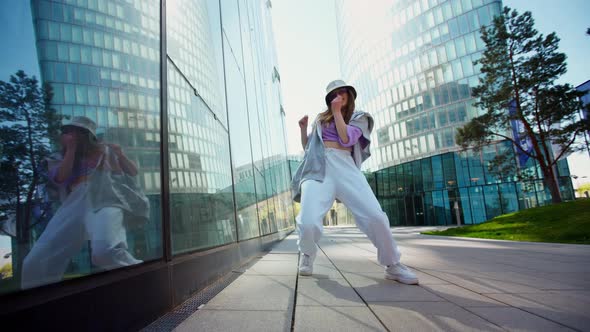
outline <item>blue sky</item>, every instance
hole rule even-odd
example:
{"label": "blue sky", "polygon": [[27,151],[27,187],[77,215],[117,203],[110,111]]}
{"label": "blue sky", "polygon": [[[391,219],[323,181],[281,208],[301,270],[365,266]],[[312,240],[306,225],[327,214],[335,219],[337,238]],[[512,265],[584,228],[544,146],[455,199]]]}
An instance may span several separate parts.
{"label": "blue sky", "polygon": [[[302,152],[297,122],[305,114],[312,116],[322,111],[325,86],[332,80],[340,77],[334,0],[273,0],[273,24],[281,77],[282,90],[287,121],[288,151],[294,154]],[[568,0],[560,2],[553,0],[506,0],[502,3],[521,12],[531,11],[536,23],[535,27],[541,33],[545,35],[555,31],[560,39],[560,51],[568,55],[568,72],[560,78],[560,83],[569,83],[577,86],[590,78],[587,59],[590,52],[590,38],[585,33],[590,24],[586,14],[590,12],[590,0]],[[590,161],[586,152],[568,157],[571,173],[580,176],[587,176],[586,179],[579,178],[580,184],[584,181],[590,182]]]}
{"label": "blue sky", "polygon": [[39,76],[39,69],[36,50],[30,5],[30,1],[12,0],[2,0],[0,3],[0,20],[2,28],[2,32],[0,35],[0,44],[5,46],[0,54],[0,80],[7,80],[10,75],[15,73],[19,69],[23,69],[27,74],[31,75]]}

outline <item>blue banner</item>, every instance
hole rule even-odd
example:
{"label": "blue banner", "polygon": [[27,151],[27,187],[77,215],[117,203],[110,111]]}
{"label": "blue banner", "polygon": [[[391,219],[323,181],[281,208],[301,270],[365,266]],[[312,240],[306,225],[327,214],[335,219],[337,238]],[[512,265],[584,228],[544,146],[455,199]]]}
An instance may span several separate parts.
{"label": "blue banner", "polygon": [[[518,158],[520,167],[524,167],[529,158],[529,156],[521,150],[527,151],[528,153],[532,153],[532,143],[530,137],[526,135],[523,123],[517,119],[511,119],[512,132],[514,140],[516,143],[522,150],[515,146],[515,148]],[[511,116],[516,115],[516,101],[514,100],[510,102],[508,109]]]}
{"label": "blue banner", "polygon": [[586,82],[575,88],[579,91],[584,92],[586,93],[581,98],[581,99],[583,106],[580,116],[583,121],[590,121],[589,115],[588,112],[588,107],[590,107],[590,81],[586,81]]}

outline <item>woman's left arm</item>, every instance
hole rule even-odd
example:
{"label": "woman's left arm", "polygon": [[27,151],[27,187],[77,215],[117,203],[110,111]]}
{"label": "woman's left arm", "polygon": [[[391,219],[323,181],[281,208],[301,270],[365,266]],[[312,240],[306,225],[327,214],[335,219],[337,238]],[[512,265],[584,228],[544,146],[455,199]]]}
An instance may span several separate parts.
{"label": "woman's left arm", "polygon": [[109,144],[110,147],[114,152],[116,156],[123,171],[127,174],[132,176],[136,176],[138,174],[138,170],[136,164],[132,161],[123,153],[122,149],[119,145],[115,144]]}
{"label": "woman's left arm", "polygon": [[333,112],[334,116],[334,119],[338,135],[340,139],[340,141],[344,144],[348,144],[349,140],[347,126],[343,118],[341,111],[335,111]]}

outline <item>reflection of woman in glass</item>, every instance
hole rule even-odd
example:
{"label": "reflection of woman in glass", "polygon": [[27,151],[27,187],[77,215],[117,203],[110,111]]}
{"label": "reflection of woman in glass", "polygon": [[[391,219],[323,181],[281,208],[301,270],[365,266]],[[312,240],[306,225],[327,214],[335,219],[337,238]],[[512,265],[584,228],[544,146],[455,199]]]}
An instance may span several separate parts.
{"label": "reflection of woman in glass", "polygon": [[96,136],[96,123],[85,117],[76,117],[68,124],[63,126],[61,130],[60,142],[62,149],[59,160],[54,167],[50,165],[49,174],[50,181],[59,187],[63,200],[61,205],[49,222],[46,228],[24,260],[22,276],[22,288],[28,288],[59,281],[62,277],[72,256],[79,252],[85,241],[90,240],[93,264],[101,268],[108,269],[136,264],[142,262],[133,257],[127,250],[126,232],[123,224],[124,211],[119,207],[90,199],[90,191],[92,187],[100,184],[93,183],[93,175],[96,170],[128,174],[134,177],[138,172],[134,163],[127,158],[118,145],[98,143]]}
{"label": "reflection of woman in glass", "polygon": [[308,116],[303,117],[299,122],[301,133],[301,141],[305,151],[304,159],[294,177],[292,185],[295,200],[301,202],[301,210],[296,219],[299,233],[299,248],[301,253],[299,271],[300,275],[311,275],[317,251],[317,244],[323,232],[322,220],[336,198],[350,209],[360,230],[364,232],[378,249],[378,261],[385,267],[385,277],[408,284],[418,284],[418,277],[400,262],[400,253],[391,233],[388,218],[381,208],[360,168],[362,162],[369,157],[370,133],[373,127],[373,120],[368,113],[355,111],[356,90],[341,80],[335,80],[328,85],[325,99],[328,109],[319,115],[313,125],[311,135],[307,136]]}

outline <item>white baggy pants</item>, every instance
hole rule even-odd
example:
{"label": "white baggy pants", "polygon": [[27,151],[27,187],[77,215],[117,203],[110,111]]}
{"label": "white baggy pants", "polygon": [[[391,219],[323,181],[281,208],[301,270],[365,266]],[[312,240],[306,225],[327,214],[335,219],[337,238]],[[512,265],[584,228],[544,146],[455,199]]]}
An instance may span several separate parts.
{"label": "white baggy pants", "polygon": [[331,148],[325,148],[325,155],[326,167],[324,181],[306,180],[301,185],[301,209],[299,214],[296,218],[299,235],[298,243],[300,252],[315,258],[317,251],[317,244],[323,232],[323,218],[332,206],[335,199],[340,200],[352,213],[359,229],[366,234],[378,250],[378,260],[380,264],[385,266],[399,263],[401,255],[391,233],[388,217],[382,210],[380,205],[362,172],[357,168],[349,151]]}
{"label": "white baggy pants", "polygon": [[22,279],[21,284],[24,289],[57,282],[61,280],[71,258],[80,251],[85,241],[90,240],[93,264],[104,269],[109,269],[141,263],[142,261],[134,258],[127,250],[126,230],[123,224],[123,210],[117,207],[106,207],[94,212],[89,203],[87,187],[85,184],[80,184],[69,194],[56,213],[51,219],[43,232],[23,262]]}

